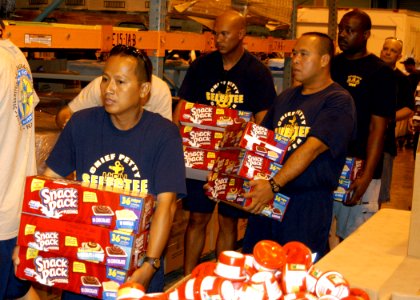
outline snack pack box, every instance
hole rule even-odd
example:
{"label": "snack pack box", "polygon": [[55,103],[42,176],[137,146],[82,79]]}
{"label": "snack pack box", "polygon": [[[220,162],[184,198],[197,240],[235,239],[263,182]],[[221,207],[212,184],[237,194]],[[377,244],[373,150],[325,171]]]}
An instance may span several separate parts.
{"label": "snack pack box", "polygon": [[344,164],[343,169],[340,178],[351,180],[355,180],[355,179],[360,177],[363,171],[364,167],[364,160],[358,158],[352,157],[346,157],[345,166]]}
{"label": "snack pack box", "polygon": [[339,184],[337,188],[333,193],[333,199],[336,201],[342,202],[344,203],[351,198],[351,194],[348,190],[350,186],[352,181],[348,179],[340,178],[339,180]]}
{"label": "snack pack box", "polygon": [[62,179],[55,179],[42,176],[29,176],[26,180],[25,192],[23,201],[22,212],[57,219],[79,223],[103,226],[112,229],[118,229],[131,230],[137,233],[144,231],[149,227],[154,207],[154,197],[151,195],[134,195],[125,192],[119,189],[114,190],[105,188],[101,189],[91,187],[81,182]]}
{"label": "snack pack box", "polygon": [[[219,173],[213,173],[208,182],[209,189],[206,190],[206,195],[211,199],[215,201],[221,201],[237,208],[245,210],[244,207],[248,206],[251,200],[243,197],[243,194],[250,189],[248,182],[248,180]],[[264,208],[260,214],[278,221],[282,221],[290,199],[289,197],[280,193],[276,193],[271,203]]]}
{"label": "snack pack box", "polygon": [[346,161],[339,179],[339,183],[337,189],[333,193],[333,200],[345,203],[350,199],[352,194],[348,190],[351,184],[355,179],[359,178],[362,174],[364,169],[364,165],[365,161],[361,159],[353,157],[346,157]]}
{"label": "snack pack box", "polygon": [[74,259],[94,262],[113,267],[129,270],[139,267],[147,249],[148,235],[148,231],[140,233],[131,233],[121,230],[111,230],[103,227],[77,223],[31,215],[23,213],[21,217],[18,239],[18,245],[24,246],[36,249],[41,251],[55,253]]}
{"label": "snack pack box", "polygon": [[220,145],[221,149],[228,148],[240,148],[252,151],[260,155],[281,164],[289,144],[289,139],[266,128],[258,125],[252,122],[246,122],[248,123],[237,124],[229,126],[225,129],[224,136]]}
{"label": "snack pack box", "polygon": [[126,270],[118,269],[100,264],[91,262],[75,260],[56,253],[45,252],[34,249],[21,246],[19,250],[19,255],[20,263],[17,268],[16,275],[21,278],[36,282],[48,286],[52,286],[57,288],[100,299],[116,299],[118,287],[124,282],[131,273]]}
{"label": "snack pack box", "polygon": [[248,179],[265,179],[267,180],[273,177],[280,169],[281,165],[257,154],[251,151],[240,149],[232,149],[228,150],[220,150],[213,167],[213,172],[239,176]]}
{"label": "snack pack box", "polygon": [[217,107],[189,102],[184,102],[181,108],[179,119],[179,121],[182,125],[186,125],[191,126],[221,131],[224,131],[224,128],[229,125],[250,121],[252,114],[251,112],[237,110],[226,108],[219,108]]}
{"label": "snack pack box", "polygon": [[218,154],[218,151],[212,150],[198,149],[185,146],[183,148],[184,152],[184,156],[185,166],[189,168],[204,170],[208,170],[206,171],[212,170],[214,164]]}
{"label": "snack pack box", "polygon": [[223,137],[223,133],[219,131],[204,129],[196,127],[190,126],[181,126],[180,131],[184,145],[189,147],[202,149],[207,150],[219,150],[220,143]]}

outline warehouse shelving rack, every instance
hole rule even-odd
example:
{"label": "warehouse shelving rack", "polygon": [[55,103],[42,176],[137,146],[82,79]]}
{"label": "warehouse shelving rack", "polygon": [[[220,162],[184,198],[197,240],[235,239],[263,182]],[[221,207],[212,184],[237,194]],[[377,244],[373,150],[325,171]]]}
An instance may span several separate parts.
{"label": "warehouse shelving rack", "polygon": [[[166,0],[150,1],[149,16],[149,31],[144,31],[134,28],[115,27],[108,25],[86,25],[34,22],[12,21],[5,21],[6,28],[3,32],[3,37],[9,38],[19,47],[27,51],[43,51],[72,49],[85,50],[94,50],[100,53],[109,51],[115,44],[124,44],[134,46],[140,49],[146,50],[153,63],[155,76],[163,77],[163,62],[166,50],[193,50],[204,52],[215,50],[214,43],[214,36],[209,32],[200,33],[184,32],[165,32],[166,8]],[[265,53],[282,52],[287,56],[292,50],[295,41],[271,37],[263,37],[245,36],[244,44],[248,51]],[[286,69],[284,73],[275,75],[284,77],[283,88],[291,85],[289,62],[286,58]],[[85,80],[91,80],[92,76],[80,76],[68,75],[54,75],[56,79]],[[47,78],[52,75],[34,73],[34,78]],[[293,16],[292,27],[295,27],[296,20]]]}

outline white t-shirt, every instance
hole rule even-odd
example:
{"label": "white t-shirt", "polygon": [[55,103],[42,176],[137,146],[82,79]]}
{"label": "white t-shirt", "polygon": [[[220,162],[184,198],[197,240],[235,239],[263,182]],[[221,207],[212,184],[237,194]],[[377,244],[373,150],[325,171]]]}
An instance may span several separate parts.
{"label": "white t-shirt", "polygon": [[[172,120],[172,97],[168,85],[160,78],[152,74],[152,81],[149,101],[143,106],[146,110],[157,113],[170,120]],[[102,105],[100,87],[102,77],[100,76],[92,81],[84,88],[81,91],[68,105],[73,112],[75,112],[79,110]]]}
{"label": "white t-shirt", "polygon": [[34,107],[38,104],[39,99],[34,90],[30,68],[28,63],[20,49],[7,39],[0,39],[0,160],[1,164],[0,171],[0,240],[7,240],[17,236],[26,176],[36,174]]}

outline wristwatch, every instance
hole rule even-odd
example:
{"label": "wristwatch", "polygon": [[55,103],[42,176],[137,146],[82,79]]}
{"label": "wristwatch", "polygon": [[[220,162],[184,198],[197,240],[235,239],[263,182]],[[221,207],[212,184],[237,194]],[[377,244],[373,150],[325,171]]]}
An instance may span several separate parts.
{"label": "wristwatch", "polygon": [[160,268],[161,264],[160,258],[154,258],[146,256],[144,259],[144,262],[146,262],[150,264],[155,270],[158,270]]}
{"label": "wristwatch", "polygon": [[276,183],[272,177],[269,181],[269,182],[271,186],[272,191],[274,194],[279,193],[282,188],[282,186]]}

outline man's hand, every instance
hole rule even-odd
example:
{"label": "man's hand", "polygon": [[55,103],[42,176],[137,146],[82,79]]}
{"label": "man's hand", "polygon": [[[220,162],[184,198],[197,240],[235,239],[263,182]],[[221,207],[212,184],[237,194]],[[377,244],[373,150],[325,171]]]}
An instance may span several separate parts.
{"label": "man's hand", "polygon": [[12,262],[13,260],[15,274],[16,274],[17,268],[17,267],[20,263],[19,255],[18,257],[20,247],[17,245],[16,245],[13,252],[12,257]]}
{"label": "man's hand", "polygon": [[58,128],[63,129],[72,115],[73,113],[68,105],[67,105],[60,109],[56,116],[56,124]]}
{"label": "man's hand", "polygon": [[274,196],[273,192],[272,192],[270,183],[266,180],[251,180],[249,183],[250,188],[250,192],[244,194],[244,197],[248,199],[251,198],[252,200],[251,204],[245,207],[244,208],[251,213],[257,214],[261,212],[267,204],[271,202]]}
{"label": "man's hand", "polygon": [[366,191],[372,179],[368,176],[360,176],[362,177],[358,178],[350,185],[349,192],[352,192],[352,196],[350,200],[346,201],[345,205],[352,206],[353,206],[360,203],[362,197]]}
{"label": "man's hand", "polygon": [[136,270],[129,279],[128,281],[130,282],[134,282],[139,283],[147,290],[151,280],[155,272],[155,270],[152,265],[148,264],[150,263],[144,262],[141,267]]}

